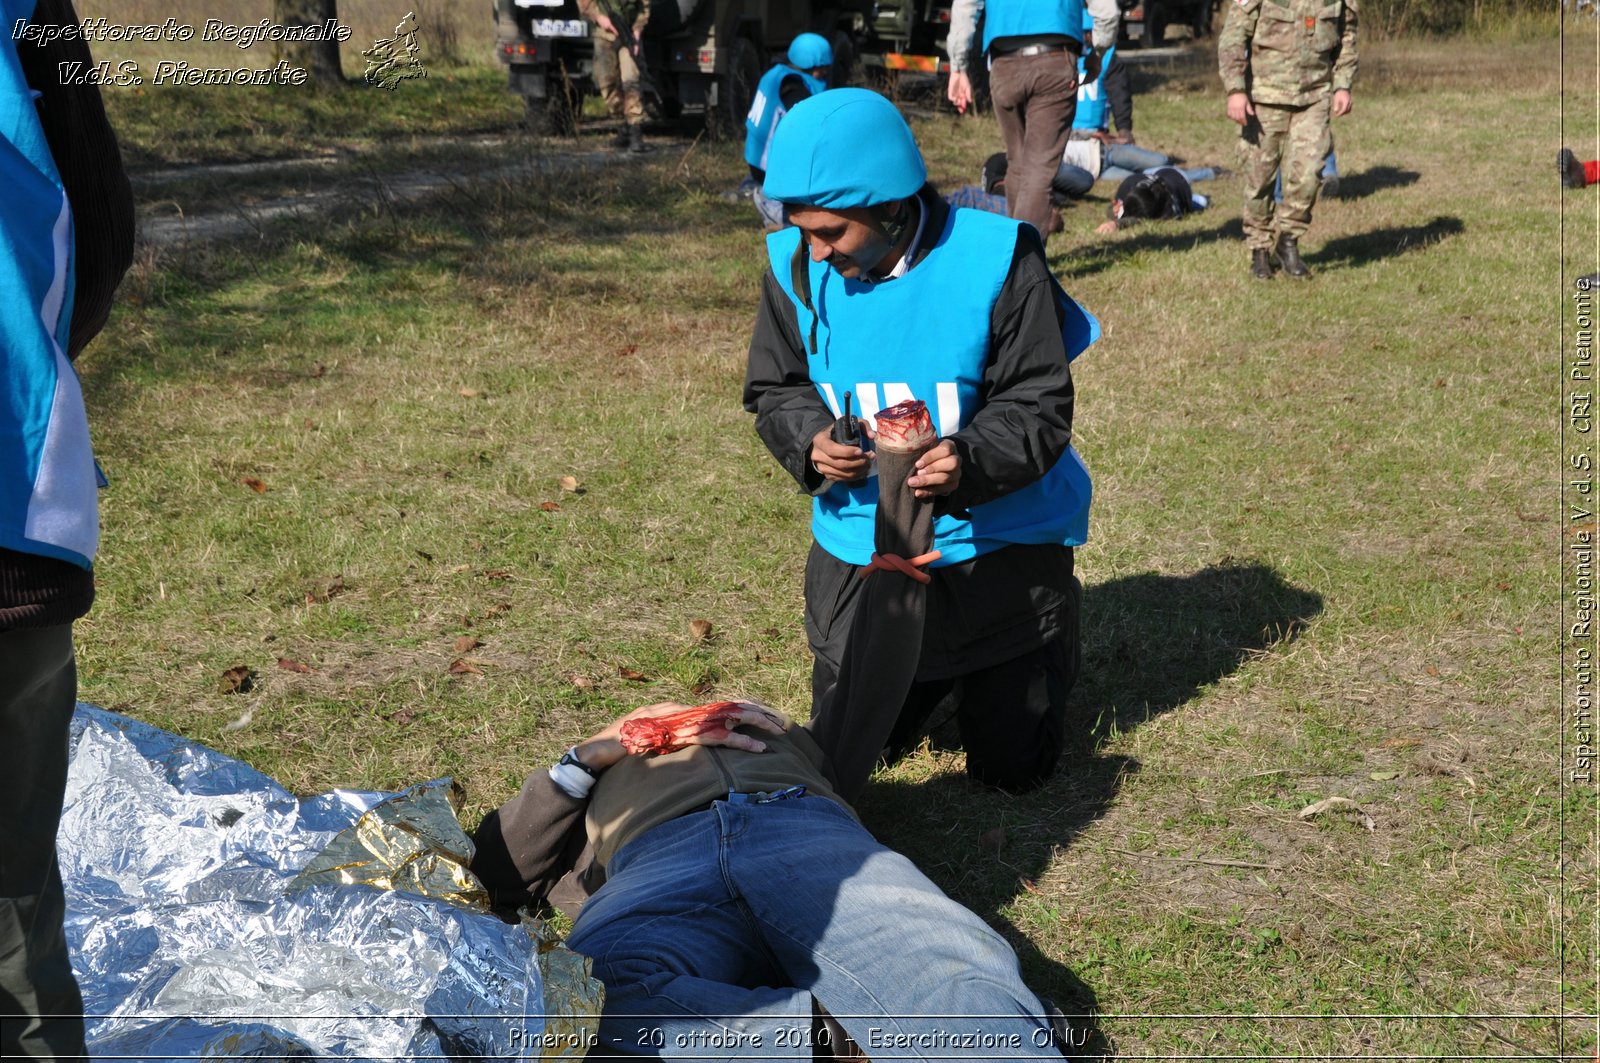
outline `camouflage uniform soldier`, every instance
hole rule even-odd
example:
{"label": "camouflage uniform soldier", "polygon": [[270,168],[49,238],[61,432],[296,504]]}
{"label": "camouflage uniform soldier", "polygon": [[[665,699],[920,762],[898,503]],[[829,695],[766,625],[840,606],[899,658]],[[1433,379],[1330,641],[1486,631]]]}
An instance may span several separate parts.
{"label": "camouflage uniform soldier", "polygon": [[[1357,68],[1355,0],[1233,0],[1219,42],[1219,67],[1227,98],[1228,117],[1240,125],[1245,198],[1243,222],[1246,242],[1251,251],[1251,276],[1270,280],[1274,255],[1286,274],[1302,279],[1309,273],[1298,251],[1298,239],[1308,228],[1320,185],[1320,169],[1330,146],[1329,118],[1350,113],[1352,84]],[[1273,187],[1282,168],[1282,203],[1274,210]]]}
{"label": "camouflage uniform soldier", "polygon": [[[652,150],[644,143],[642,133],[643,101],[640,83],[639,44],[649,17],[649,5],[643,0],[579,0],[580,11],[593,25],[592,39],[594,44],[594,76],[611,116],[624,118],[624,126],[614,142],[614,146],[636,152]],[[617,20],[623,21],[623,26],[616,25]]]}

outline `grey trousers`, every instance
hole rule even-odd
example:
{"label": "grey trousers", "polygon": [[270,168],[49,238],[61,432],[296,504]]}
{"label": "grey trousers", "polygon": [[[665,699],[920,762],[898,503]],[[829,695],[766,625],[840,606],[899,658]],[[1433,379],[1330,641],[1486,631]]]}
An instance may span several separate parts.
{"label": "grey trousers", "polygon": [[0,1057],[39,1060],[85,1060],[82,1000],[70,966],[63,930],[64,898],[55,849],[68,766],[68,728],[76,702],[76,678],[70,624],[43,628],[0,631],[0,807],[3,811],[3,838],[0,842]]}

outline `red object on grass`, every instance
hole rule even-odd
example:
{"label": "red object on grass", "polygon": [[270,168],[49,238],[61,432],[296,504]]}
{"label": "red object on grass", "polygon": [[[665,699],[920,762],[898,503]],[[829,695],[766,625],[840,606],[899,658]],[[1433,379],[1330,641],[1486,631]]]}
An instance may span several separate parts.
{"label": "red object on grass", "polygon": [[741,717],[742,708],[737,702],[719,701],[652,718],[631,720],[622,725],[619,738],[627,753],[634,754],[672,752],[689,744],[688,739],[718,729],[726,730]]}
{"label": "red object on grass", "polygon": [[874,417],[877,447],[902,452],[917,451],[932,444],[938,437],[933,428],[925,403],[920,400],[910,399],[879,411]]}

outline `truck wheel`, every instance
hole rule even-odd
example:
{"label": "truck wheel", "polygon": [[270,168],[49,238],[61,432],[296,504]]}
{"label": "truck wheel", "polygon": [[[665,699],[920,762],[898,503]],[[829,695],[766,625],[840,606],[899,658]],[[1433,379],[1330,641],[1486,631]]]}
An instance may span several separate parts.
{"label": "truck wheel", "polygon": [[856,47],[852,36],[842,29],[833,33],[831,43],[834,61],[830,72],[829,89],[848,86],[854,82],[856,74]]}
{"label": "truck wheel", "polygon": [[706,109],[707,132],[714,138],[732,138],[742,132],[747,114],[752,104],[756,87],[764,71],[763,60],[755,44],[746,37],[739,37],[733,46],[731,59],[726,72],[718,83],[718,101],[716,106]]}
{"label": "truck wheel", "polygon": [[1167,25],[1167,14],[1156,0],[1146,0],[1145,9],[1145,18],[1142,29],[1141,48],[1155,48],[1161,46],[1164,41]]}

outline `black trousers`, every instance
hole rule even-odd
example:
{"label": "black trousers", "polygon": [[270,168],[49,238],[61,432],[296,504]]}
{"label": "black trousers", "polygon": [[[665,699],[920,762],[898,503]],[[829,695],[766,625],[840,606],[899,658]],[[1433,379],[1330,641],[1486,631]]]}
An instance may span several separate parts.
{"label": "black trousers", "polygon": [[[1050,779],[1066,743],[1067,700],[1080,671],[1081,586],[1072,574],[1071,549],[1062,547],[1008,548],[1005,569],[998,555],[989,555],[989,579],[971,579],[973,562],[948,578],[961,581],[955,595],[937,585],[930,589],[928,627],[919,674],[933,677],[915,679],[899,708],[885,706],[897,715],[883,752],[891,763],[917,746],[939,704],[952,697],[970,776],[981,783],[1015,792],[1031,789]],[[848,631],[857,596],[851,592],[858,570],[815,550],[808,568],[808,630],[813,646],[813,713],[832,702],[843,629]],[[981,652],[968,658],[947,641],[948,629],[980,616],[983,627],[998,623],[998,629],[982,640]],[[953,675],[940,665],[959,656],[963,669]],[[833,617],[818,616],[830,592]],[[972,600],[977,587],[987,584],[989,593],[977,593],[983,603]],[[831,591],[842,575],[845,593]],[[1001,612],[996,604],[1001,599],[1013,604]],[[871,579],[902,578],[878,572]]]}
{"label": "black trousers", "polygon": [[0,631],[0,808],[4,808],[4,837],[0,859],[0,1057],[62,1061],[85,1059],[81,996],[71,969],[63,929],[65,905],[55,846],[67,775],[69,725],[76,702],[76,677],[70,623],[53,627]]}

